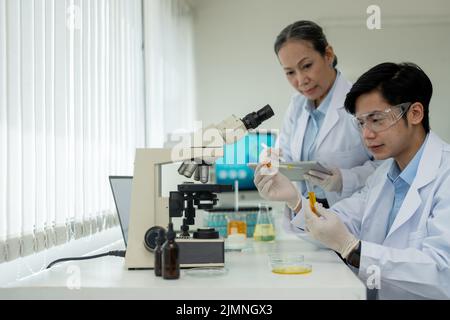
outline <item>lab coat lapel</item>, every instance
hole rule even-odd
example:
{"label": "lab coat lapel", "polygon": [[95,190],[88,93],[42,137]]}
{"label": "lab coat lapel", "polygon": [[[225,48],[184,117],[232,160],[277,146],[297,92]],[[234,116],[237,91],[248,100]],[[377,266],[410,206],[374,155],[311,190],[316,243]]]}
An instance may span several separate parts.
{"label": "lab coat lapel", "polygon": [[421,199],[418,190],[412,185],[409,190],[396,217],[391,227],[387,236],[386,235],[386,240],[402,225],[414,214],[421,204]]}
{"label": "lab coat lapel", "polygon": [[[364,240],[382,244],[386,236],[386,228],[387,222],[394,196],[393,186],[389,184],[386,174],[383,174],[384,179],[380,179],[378,184],[373,187],[367,204],[365,213],[362,220],[361,227],[361,235],[364,235]],[[386,192],[391,188],[391,192]],[[393,162],[393,160],[386,160],[388,161]]]}
{"label": "lab coat lapel", "polygon": [[325,138],[330,132],[332,128],[336,125],[339,119],[339,115],[338,110],[343,107],[346,95],[349,89],[349,83],[345,80],[341,74],[339,74],[337,80],[336,86],[331,100],[330,105],[325,117],[324,122],[320,130],[316,143],[316,150],[318,149]]}
{"label": "lab coat lapel", "polygon": [[301,105],[302,111],[300,114],[300,118],[298,122],[298,126],[296,129],[295,139],[293,139],[294,146],[293,144],[292,149],[293,151],[292,156],[295,161],[300,161],[304,136],[305,136],[305,131],[307,126],[309,115],[309,114],[305,109],[305,104]]}
{"label": "lab coat lapel", "polygon": [[431,132],[427,142],[421,159],[418,168],[416,176],[405,198],[397,216],[395,219],[386,239],[393,233],[409,220],[420,206],[422,202],[419,192],[419,189],[425,186],[434,180],[438,172],[439,167],[442,155],[442,148],[443,142],[435,134]]}

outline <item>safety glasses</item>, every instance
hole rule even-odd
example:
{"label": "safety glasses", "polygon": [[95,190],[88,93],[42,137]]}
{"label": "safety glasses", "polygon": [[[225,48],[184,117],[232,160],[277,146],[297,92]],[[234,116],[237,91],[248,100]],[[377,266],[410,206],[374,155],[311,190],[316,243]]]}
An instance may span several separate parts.
{"label": "safety glasses", "polygon": [[411,102],[406,102],[391,107],[382,111],[376,111],[364,114],[358,116],[353,118],[354,123],[358,129],[362,132],[363,129],[366,128],[373,132],[377,133],[388,129],[397,123],[409,109],[412,104]]}

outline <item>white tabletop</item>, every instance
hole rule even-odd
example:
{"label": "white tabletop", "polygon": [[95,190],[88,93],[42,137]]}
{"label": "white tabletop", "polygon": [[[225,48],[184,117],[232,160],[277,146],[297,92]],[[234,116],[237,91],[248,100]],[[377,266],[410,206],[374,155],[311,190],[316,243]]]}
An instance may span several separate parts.
{"label": "white tabletop", "polygon": [[[165,280],[160,277],[155,277],[153,270],[130,271],[123,268],[123,258],[107,257],[91,260],[66,262],[15,283],[10,287],[0,289],[0,299],[167,299],[194,300],[211,299],[216,300],[275,299],[366,299],[366,290],[364,284],[358,278],[339,258],[333,251],[320,249],[305,241],[298,239],[296,240],[283,240],[272,243],[257,243],[249,240],[249,248],[243,252],[227,252],[225,257],[227,273],[224,275],[211,277],[196,277],[186,274],[186,270],[182,269],[180,279],[176,280]],[[274,251],[291,251],[295,250],[305,255],[305,261],[312,265],[312,273],[300,275],[282,275],[272,273],[268,261],[268,253]]]}

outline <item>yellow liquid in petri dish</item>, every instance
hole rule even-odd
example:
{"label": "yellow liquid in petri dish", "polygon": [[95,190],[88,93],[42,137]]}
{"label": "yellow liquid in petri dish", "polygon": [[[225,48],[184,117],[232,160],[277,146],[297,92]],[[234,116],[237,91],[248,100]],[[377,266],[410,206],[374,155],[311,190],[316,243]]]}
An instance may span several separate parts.
{"label": "yellow liquid in petri dish", "polygon": [[304,274],[311,273],[312,271],[312,267],[308,265],[304,265],[306,266],[290,266],[276,267],[272,269],[272,272],[278,274]]}

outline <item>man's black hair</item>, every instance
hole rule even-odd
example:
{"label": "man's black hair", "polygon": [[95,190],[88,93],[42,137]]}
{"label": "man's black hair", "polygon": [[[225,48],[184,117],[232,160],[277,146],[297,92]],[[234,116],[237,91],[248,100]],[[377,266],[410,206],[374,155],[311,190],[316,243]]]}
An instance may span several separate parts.
{"label": "man's black hair", "polygon": [[426,133],[430,132],[429,117],[429,105],[432,95],[433,90],[431,81],[422,69],[413,63],[402,63],[398,64],[389,62],[380,64],[372,68],[361,76],[359,78],[352,87],[346,97],[345,104],[345,109],[352,114],[355,114],[355,104],[358,97],[364,94],[377,90],[386,101],[391,105],[395,105],[407,102],[415,103],[420,102],[424,108],[424,116],[422,123]]}

